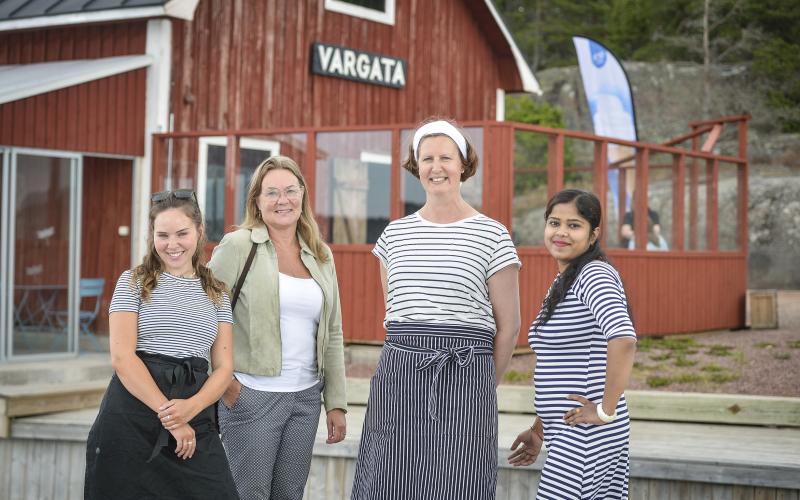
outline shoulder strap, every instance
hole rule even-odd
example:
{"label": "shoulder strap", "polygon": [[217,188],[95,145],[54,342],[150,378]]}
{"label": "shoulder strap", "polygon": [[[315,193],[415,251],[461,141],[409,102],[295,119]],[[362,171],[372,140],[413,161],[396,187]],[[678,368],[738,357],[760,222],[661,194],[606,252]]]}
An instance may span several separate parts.
{"label": "shoulder strap", "polygon": [[252,246],[242,272],[238,280],[235,288],[233,294],[231,305],[232,310],[235,309],[236,304],[242,287],[256,253],[257,247],[257,243],[253,242]]}

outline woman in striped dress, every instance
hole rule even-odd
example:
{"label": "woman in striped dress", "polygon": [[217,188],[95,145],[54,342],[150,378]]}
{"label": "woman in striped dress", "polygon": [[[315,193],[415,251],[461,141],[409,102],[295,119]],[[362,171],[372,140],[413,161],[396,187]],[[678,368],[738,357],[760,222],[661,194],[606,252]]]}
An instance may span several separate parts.
{"label": "woman in striped dress", "polygon": [[425,124],[416,131],[404,166],[419,179],[426,193],[426,204],[417,212],[388,224],[373,251],[379,260],[386,307],[386,340],[371,386],[357,461],[352,499],[396,499],[429,498],[490,499],[495,497],[497,466],[497,419],[496,384],[507,367],[520,325],[518,286],[519,259],[505,226],[475,211],[461,196],[460,184],[474,174],[479,160],[473,147],[453,124],[439,119]]}
{"label": "woman in striped dress", "polygon": [[517,467],[534,463],[544,441],[548,451],[538,488],[537,499],[628,499],[628,478],[629,416],[623,392],[628,382],[634,359],[636,338],[621,279],[600,248],[598,240],[601,220],[601,205],[596,195],[569,188],[556,194],[546,206],[545,246],[557,262],[559,271],[530,330],[528,339],[536,358],[534,377],[537,418],[534,424],[519,435],[513,444],[509,462]]}

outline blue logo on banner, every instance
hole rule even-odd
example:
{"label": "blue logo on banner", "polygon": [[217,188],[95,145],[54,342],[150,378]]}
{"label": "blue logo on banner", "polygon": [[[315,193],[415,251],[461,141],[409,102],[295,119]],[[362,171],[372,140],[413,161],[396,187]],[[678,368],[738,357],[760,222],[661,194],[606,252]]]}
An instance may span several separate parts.
{"label": "blue logo on banner", "polygon": [[607,57],[607,52],[605,48],[594,42],[590,40],[589,43],[590,50],[592,63],[598,68],[601,68],[606,63]]}

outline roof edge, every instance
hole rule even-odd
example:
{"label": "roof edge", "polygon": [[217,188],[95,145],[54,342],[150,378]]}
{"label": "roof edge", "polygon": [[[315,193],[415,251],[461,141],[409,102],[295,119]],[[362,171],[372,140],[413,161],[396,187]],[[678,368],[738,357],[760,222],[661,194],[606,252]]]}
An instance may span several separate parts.
{"label": "roof edge", "polygon": [[7,31],[42,28],[105,22],[162,17],[169,17],[191,21],[200,0],[171,0],[162,6],[150,7],[138,7],[71,13],[48,16],[41,16],[0,21],[0,32]]}
{"label": "roof edge", "polygon": [[539,84],[517,45],[507,28],[501,17],[495,8],[491,0],[484,0],[484,3],[491,13],[497,25],[500,29],[509,45],[522,83],[522,87],[525,92],[532,93],[539,95],[543,93]]}
{"label": "roof edge", "polygon": [[49,68],[52,74],[64,73],[54,68],[62,68],[66,65],[72,66],[79,65],[84,65],[85,69],[79,72],[73,72],[57,78],[46,78],[36,81],[32,84],[16,82],[6,72],[4,81],[12,84],[7,87],[0,86],[0,105],[100,79],[150,66],[153,61],[153,57],[149,55],[128,55],[94,59],[86,59],[23,64],[1,65],[2,72],[28,68]]}

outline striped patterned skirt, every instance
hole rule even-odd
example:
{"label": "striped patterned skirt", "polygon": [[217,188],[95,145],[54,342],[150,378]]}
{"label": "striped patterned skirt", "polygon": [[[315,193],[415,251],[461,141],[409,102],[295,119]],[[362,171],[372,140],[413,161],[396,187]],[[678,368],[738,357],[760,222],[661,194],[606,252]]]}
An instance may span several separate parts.
{"label": "striped patterned skirt", "polygon": [[372,379],[358,456],[352,494],[352,499],[433,499],[438,498],[495,499],[497,469],[497,408],[493,346],[493,332],[479,327],[415,323],[390,323],[376,372]]}

